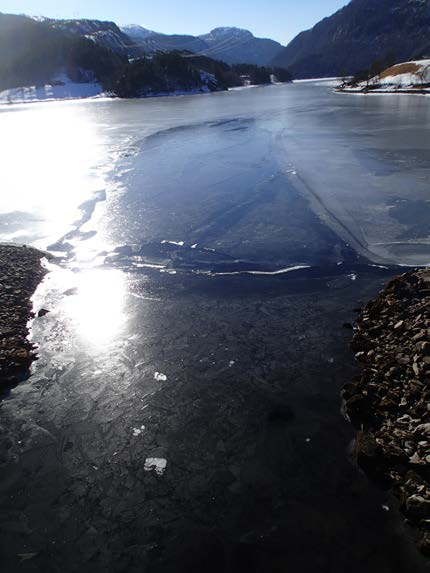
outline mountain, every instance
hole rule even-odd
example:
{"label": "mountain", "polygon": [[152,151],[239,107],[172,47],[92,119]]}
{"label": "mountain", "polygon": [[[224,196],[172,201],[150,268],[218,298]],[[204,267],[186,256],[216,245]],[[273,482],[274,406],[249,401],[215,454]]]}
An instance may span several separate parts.
{"label": "mountain", "polygon": [[211,57],[215,57],[231,64],[240,63],[248,63],[260,66],[267,66],[283,48],[281,44],[273,40],[269,39],[256,38],[250,31],[231,27],[227,28],[216,28],[209,33],[200,37],[208,46],[207,54]]}
{"label": "mountain", "polygon": [[132,39],[117,26],[114,22],[84,19],[60,20],[44,18],[39,20],[51,28],[57,30],[87,38],[99,46],[113,51],[118,54],[125,56],[136,56],[140,54],[140,50],[136,50]]}
{"label": "mountain", "polygon": [[158,33],[154,33],[145,37],[141,34],[132,36],[135,42],[135,46],[147,53],[153,53],[159,51],[166,52],[178,50],[179,51],[190,51],[197,54],[204,53],[208,47],[200,38],[187,35],[167,35]]}
{"label": "mountain", "polygon": [[135,41],[143,40],[156,33],[155,32],[147,29],[139,25],[132,24],[126,25],[121,27],[121,31],[127,35],[130,38]]}
{"label": "mountain", "polygon": [[53,29],[83,37],[104,48],[109,49],[122,56],[133,58],[141,57],[146,53],[154,53],[158,51],[167,52],[182,50],[224,61],[229,64],[244,63],[262,66],[268,65],[284,46],[270,39],[255,38],[251,32],[234,27],[216,28],[209,33],[201,36],[160,34],[137,25],[130,25],[119,28],[114,22],[83,19],[61,20],[40,17],[39,21]]}
{"label": "mountain", "polygon": [[138,26],[123,26],[122,31],[127,34],[143,49],[147,52],[181,50],[191,51],[200,55],[206,55],[230,64],[243,63],[265,66],[282,50],[283,46],[279,43],[269,39],[256,38],[250,31],[232,27],[217,28],[206,34],[200,36],[180,35],[170,35],[153,32]]}
{"label": "mountain", "polygon": [[330,17],[324,19],[313,28],[301,33],[273,59],[272,64],[288,68],[296,78],[325,77],[353,74],[362,69],[366,69],[377,59],[387,59],[396,62],[405,61],[417,56],[423,56],[430,53],[430,0],[352,0],[349,4]]}
{"label": "mountain", "polygon": [[204,93],[242,85],[246,83],[259,84],[270,83],[272,74],[280,81],[287,81],[291,79],[287,71],[260,67],[250,64],[230,65],[203,55],[197,55],[189,51],[163,51],[131,57],[131,50],[137,49],[132,40],[111,23],[89,20],[60,21],[5,14],[0,14],[0,101],[51,99],[70,97],[90,97],[107,91],[120,97],[141,97],[160,94],[187,93]]}
{"label": "mountain", "polygon": [[58,28],[45,21],[36,21],[28,17],[0,13],[0,90],[18,87],[45,84],[52,82],[58,82],[58,76],[67,77],[72,81],[85,83],[97,81],[102,83],[108,81],[121,67],[127,63],[127,59],[95,43],[86,37],[80,36]]}

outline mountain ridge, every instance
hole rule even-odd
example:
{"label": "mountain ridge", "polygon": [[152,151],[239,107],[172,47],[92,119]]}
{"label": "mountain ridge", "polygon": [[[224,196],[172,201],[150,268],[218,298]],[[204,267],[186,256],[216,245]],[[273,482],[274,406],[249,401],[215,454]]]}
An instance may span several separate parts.
{"label": "mountain ridge", "polygon": [[351,0],[348,4],[330,16],[317,23],[314,27],[299,34],[282,50],[272,59],[272,64],[288,68],[296,78],[325,77],[353,74],[362,69],[367,69],[375,60],[388,57],[394,62],[405,61],[423,55],[430,50],[430,0]]}
{"label": "mountain ridge", "polygon": [[273,59],[283,47],[280,43],[271,39],[255,37],[253,33],[245,29],[234,27],[218,27],[205,34],[196,36],[184,34],[167,34],[151,31],[138,25],[127,25],[119,27],[123,32],[128,33],[131,39],[135,41],[137,46],[148,52],[175,50],[187,50],[192,51],[199,55],[207,55],[231,64],[247,63],[262,66],[269,65]]}

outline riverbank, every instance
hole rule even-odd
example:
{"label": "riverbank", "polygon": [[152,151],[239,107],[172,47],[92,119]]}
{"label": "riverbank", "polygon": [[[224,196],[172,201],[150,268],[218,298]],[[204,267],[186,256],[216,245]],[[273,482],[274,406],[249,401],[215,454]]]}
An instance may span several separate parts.
{"label": "riverbank", "polygon": [[427,96],[430,95],[430,89],[424,89],[419,87],[407,89],[393,88],[389,88],[377,89],[360,87],[352,88],[342,88],[338,87],[335,91],[339,93],[351,94],[358,95],[389,94],[419,95],[423,95]]}
{"label": "riverbank", "polygon": [[430,412],[429,404],[430,390],[430,345],[429,336],[430,314],[430,269],[407,272],[391,280],[380,294],[367,305],[356,323],[352,347],[361,367],[361,374],[344,387],[345,408],[350,420],[358,430],[355,453],[358,462],[368,475],[390,488],[399,501],[401,510],[415,533],[418,546],[425,555],[430,556]]}
{"label": "riverbank", "polygon": [[[214,93],[239,91],[254,88],[258,88],[272,86],[282,86],[294,82],[273,82],[265,84],[254,84],[223,89],[209,90],[206,85],[198,89],[182,90],[177,90],[170,92],[158,92],[150,93],[134,98],[123,98],[105,91],[100,87],[99,91],[95,90],[93,94],[91,88],[94,84],[76,84],[76,88],[74,91],[70,89],[61,91],[58,89],[55,91],[49,89],[53,86],[48,86],[24,88],[17,88],[0,92],[0,106],[18,105],[36,103],[86,101],[92,101],[120,99],[145,99],[202,95],[206,95]],[[82,85],[89,88],[81,91],[77,88]]]}
{"label": "riverbank", "polygon": [[41,263],[43,253],[27,246],[0,245],[0,385],[0,392],[26,378],[31,364],[35,359],[34,346],[28,339],[28,320],[34,317],[31,299],[37,286],[42,279],[46,272]]}
{"label": "riverbank", "polygon": [[365,94],[387,94],[430,95],[430,59],[424,59],[420,60],[414,60],[397,64],[375,74],[371,67],[367,72],[360,72],[354,77],[344,81],[336,90],[342,93]]}
{"label": "riverbank", "polygon": [[[172,92],[165,92],[149,93],[143,96],[136,98],[121,98],[111,93],[103,91],[102,86],[97,92],[96,88],[93,93],[90,87],[94,84],[77,84],[77,86],[89,87],[81,91],[78,89],[59,90],[47,89],[53,86],[48,86],[29,88],[17,88],[13,90],[8,90],[4,92],[0,92],[0,105],[8,105],[32,103],[40,103],[70,101],[85,101],[105,99],[141,99],[161,97],[173,97],[189,95],[202,95],[212,93],[207,89],[179,90]],[[217,90],[220,91],[228,91],[226,90]]]}

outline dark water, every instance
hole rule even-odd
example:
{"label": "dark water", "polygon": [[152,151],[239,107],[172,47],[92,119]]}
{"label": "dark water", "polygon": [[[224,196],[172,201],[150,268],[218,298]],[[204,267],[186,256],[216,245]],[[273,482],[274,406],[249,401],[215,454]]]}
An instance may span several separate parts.
{"label": "dark water", "polygon": [[[397,270],[392,265],[428,261],[427,229],[422,212],[427,203],[430,145],[426,128],[428,101],[420,98],[364,98],[335,96],[325,85],[298,85],[174,99],[41,105],[1,110],[0,121],[11,136],[2,177],[11,194],[1,199],[0,230],[2,239],[28,242],[56,251],[50,274],[35,296],[35,305],[52,311],[32,324],[32,338],[40,344],[40,358],[29,381],[14,389],[0,405],[0,555],[6,572],[256,572],[398,573],[426,571],[393,499],[372,485],[354,464],[348,448],[355,433],[341,415],[340,389],[356,372],[348,346],[352,333],[342,325],[355,319],[353,309],[367,302]],[[13,168],[18,149],[20,170]]]}

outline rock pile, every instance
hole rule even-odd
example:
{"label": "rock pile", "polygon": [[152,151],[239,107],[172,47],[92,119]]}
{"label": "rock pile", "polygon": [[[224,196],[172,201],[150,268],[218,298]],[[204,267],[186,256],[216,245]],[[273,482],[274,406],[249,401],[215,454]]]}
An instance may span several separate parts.
{"label": "rock pile", "polygon": [[352,347],[361,367],[361,372],[352,383],[345,386],[343,392],[347,415],[358,430],[356,445],[357,461],[370,476],[382,481],[390,487],[400,502],[400,507],[417,534],[418,545],[425,554],[430,556],[430,348],[429,330],[430,326],[430,270],[425,269],[406,273],[391,280],[381,294],[367,305],[355,325]]}
{"label": "rock pile", "polygon": [[32,248],[6,245],[0,245],[0,391],[15,384],[25,378],[31,363],[35,358],[33,345],[27,340],[28,332],[27,324],[29,319],[33,317],[31,298],[35,290],[45,273],[41,263],[42,253]]}

